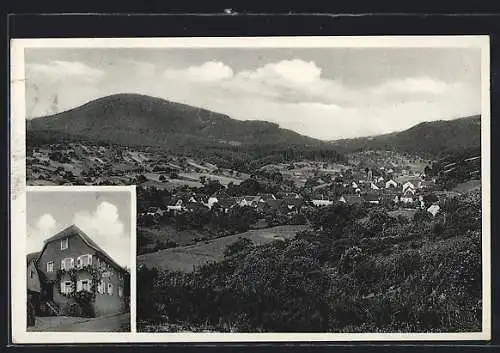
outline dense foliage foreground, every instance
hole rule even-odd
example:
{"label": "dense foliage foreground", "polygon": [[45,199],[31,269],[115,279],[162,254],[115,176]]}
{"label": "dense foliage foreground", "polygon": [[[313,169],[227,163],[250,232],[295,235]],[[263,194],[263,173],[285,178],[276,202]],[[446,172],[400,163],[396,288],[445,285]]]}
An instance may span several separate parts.
{"label": "dense foliage foreground", "polygon": [[279,241],[256,247],[248,240],[242,239],[227,248],[224,261],[203,266],[193,272],[185,273],[139,267],[138,273],[138,329],[142,331],[170,331],[279,332],[454,332],[481,330],[482,286],[481,277],[481,212],[480,193],[476,192],[448,200],[442,204],[442,212],[433,219],[428,212],[419,211],[412,220],[390,217],[382,208],[351,205],[340,203],[316,211],[310,218],[312,230],[300,233],[293,240]]}

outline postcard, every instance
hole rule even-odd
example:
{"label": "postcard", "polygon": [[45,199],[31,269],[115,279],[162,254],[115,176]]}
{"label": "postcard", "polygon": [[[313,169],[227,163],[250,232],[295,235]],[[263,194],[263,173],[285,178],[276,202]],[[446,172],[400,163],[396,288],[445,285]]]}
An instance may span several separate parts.
{"label": "postcard", "polygon": [[12,328],[15,343],[188,342],[407,341],[490,340],[491,330],[490,246],[490,66],[488,36],[343,36],[335,37],[132,38],[15,39],[11,43],[11,168]]}

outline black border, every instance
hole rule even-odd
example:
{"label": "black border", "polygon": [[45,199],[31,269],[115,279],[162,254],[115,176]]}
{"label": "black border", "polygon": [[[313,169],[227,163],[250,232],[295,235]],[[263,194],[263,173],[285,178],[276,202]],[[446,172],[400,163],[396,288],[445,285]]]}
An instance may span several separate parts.
{"label": "black border", "polygon": [[[173,37],[255,36],[394,35],[490,35],[491,69],[491,181],[496,180],[497,170],[494,162],[498,160],[496,152],[496,119],[498,104],[500,65],[500,14],[486,13],[487,8],[473,10],[459,9],[453,12],[444,10],[420,11],[396,10],[392,13],[382,12],[374,6],[365,10],[373,13],[358,13],[351,7],[333,12],[319,8],[311,8],[297,12],[268,6],[267,11],[252,11],[237,9],[224,11],[226,7],[193,10],[186,6],[167,10],[176,14],[143,14],[131,12],[142,9],[139,4],[129,13],[110,13],[103,1],[97,5],[91,1],[85,3],[86,10],[101,13],[83,14],[84,9],[75,9],[81,14],[54,14],[76,4],[66,3],[66,8],[54,9],[53,3],[31,2],[31,10],[22,7],[27,3],[20,2],[11,6],[11,12],[26,12],[1,18],[6,32],[0,37],[7,57],[2,88],[2,106],[4,115],[0,127],[2,145],[7,153],[2,155],[6,173],[2,174],[6,182],[2,184],[2,211],[6,216],[2,223],[5,234],[9,234],[9,159],[8,146],[9,108],[8,104],[9,84],[8,74],[9,38],[78,37]],[[230,349],[272,351],[300,349],[311,351],[331,349],[342,349],[346,351],[396,351],[413,352],[426,349],[443,350],[458,346],[471,350],[500,348],[499,302],[495,299],[499,289],[500,279],[495,270],[499,268],[500,243],[495,237],[497,226],[496,218],[492,217],[492,265],[492,340],[488,342],[347,342],[248,343],[209,343],[135,344],[137,348],[187,350],[197,347],[212,350],[226,350]],[[0,249],[4,250],[2,275],[0,293],[6,294],[0,317],[9,318],[9,238],[0,236]],[[93,347],[106,351],[124,349],[129,344],[101,344],[97,345],[79,344],[71,348],[81,350]],[[45,345],[16,345],[7,349],[31,349],[38,351],[44,347],[49,351],[68,349],[68,345],[49,346]],[[491,200],[494,205],[498,195],[498,188],[492,181],[491,190]],[[7,334],[2,342],[8,345],[10,341],[10,332],[2,330]],[[158,4],[157,10],[165,11],[165,5]],[[35,12],[46,12],[42,16]],[[9,329],[9,323],[4,328]],[[491,213],[495,214],[493,207]]]}

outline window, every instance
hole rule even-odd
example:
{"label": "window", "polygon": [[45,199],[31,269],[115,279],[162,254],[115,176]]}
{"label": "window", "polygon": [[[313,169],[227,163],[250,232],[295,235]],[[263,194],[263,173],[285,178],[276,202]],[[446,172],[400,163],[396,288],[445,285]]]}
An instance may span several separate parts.
{"label": "window", "polygon": [[123,295],[123,288],[121,287],[118,288],[118,293],[119,297],[122,297]]}
{"label": "window", "polygon": [[107,278],[111,277],[111,273],[108,271],[104,272],[103,271],[102,276],[103,278]]}
{"label": "window", "polygon": [[61,261],[61,269],[64,270],[68,270],[73,268],[74,266],[74,259],[72,258],[66,258],[62,260]]}
{"label": "window", "polygon": [[65,239],[61,239],[60,244],[61,251],[62,250],[64,250],[68,248],[68,238],[63,238]]}
{"label": "window", "polygon": [[33,278],[34,277],[34,273],[33,269],[30,269],[30,278]]}
{"label": "window", "polygon": [[105,292],[105,282],[102,280],[101,280],[98,285],[98,289],[97,289],[99,294],[104,294]]}
{"label": "window", "polygon": [[111,295],[113,294],[113,285],[110,283],[108,283],[108,294]]}
{"label": "window", "polygon": [[79,280],[77,283],[77,291],[90,291],[90,280],[86,279],[84,280]]}
{"label": "window", "polygon": [[77,258],[77,267],[79,268],[84,267],[90,265],[92,265],[92,255],[88,254],[84,255],[82,255]]}
{"label": "window", "polygon": [[49,261],[48,263],[47,261],[47,272],[53,272],[54,270],[54,263],[53,261]]}
{"label": "window", "polygon": [[61,293],[66,294],[72,293],[73,291],[73,285],[71,281],[65,281],[61,282]]}

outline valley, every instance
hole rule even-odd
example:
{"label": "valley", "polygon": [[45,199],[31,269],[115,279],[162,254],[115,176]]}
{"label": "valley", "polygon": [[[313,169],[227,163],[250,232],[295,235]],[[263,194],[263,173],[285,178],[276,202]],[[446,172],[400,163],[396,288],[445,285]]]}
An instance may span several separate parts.
{"label": "valley", "polygon": [[320,141],[263,121],[239,121],[222,114],[156,98],[137,95],[114,95],[97,100],[66,112],[31,120],[27,127],[26,172],[28,185],[137,185],[137,209],[138,321],[142,330],[159,331],[166,327],[188,327],[192,330],[231,332],[301,331],[360,332],[368,330],[384,332],[417,332],[443,328],[447,331],[477,330],[480,316],[481,184],[480,116],[423,123],[400,132],[366,138],[332,141]]}

